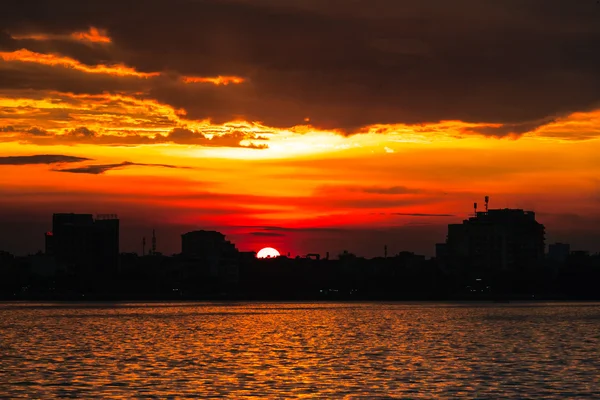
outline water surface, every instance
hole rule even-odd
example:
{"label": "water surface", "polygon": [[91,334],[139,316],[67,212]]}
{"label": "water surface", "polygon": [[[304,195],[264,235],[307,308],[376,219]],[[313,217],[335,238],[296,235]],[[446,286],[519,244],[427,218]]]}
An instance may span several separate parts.
{"label": "water surface", "polygon": [[600,304],[448,304],[372,303],[150,303],[146,304],[0,303],[0,396],[11,398],[25,397],[40,398],[65,397],[90,398],[173,397],[346,398],[600,398]]}

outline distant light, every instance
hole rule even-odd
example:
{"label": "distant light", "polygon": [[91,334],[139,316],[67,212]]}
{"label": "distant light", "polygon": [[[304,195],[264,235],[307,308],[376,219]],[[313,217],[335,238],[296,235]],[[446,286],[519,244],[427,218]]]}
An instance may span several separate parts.
{"label": "distant light", "polygon": [[280,256],[280,252],[275,249],[270,247],[267,247],[262,249],[257,253],[256,257],[259,258],[272,258]]}

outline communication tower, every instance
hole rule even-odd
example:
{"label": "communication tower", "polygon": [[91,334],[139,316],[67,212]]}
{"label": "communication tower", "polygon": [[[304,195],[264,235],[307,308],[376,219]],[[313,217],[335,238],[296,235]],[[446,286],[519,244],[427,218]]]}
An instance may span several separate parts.
{"label": "communication tower", "polygon": [[152,239],[152,254],[154,255],[156,252],[156,240],[155,231],[153,228]]}

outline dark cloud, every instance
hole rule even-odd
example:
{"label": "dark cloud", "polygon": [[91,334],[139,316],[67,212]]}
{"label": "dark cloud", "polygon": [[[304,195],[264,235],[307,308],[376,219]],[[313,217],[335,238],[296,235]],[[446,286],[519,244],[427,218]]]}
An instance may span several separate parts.
{"label": "dark cloud", "polygon": [[89,158],[78,157],[65,155],[30,155],[26,156],[6,156],[0,157],[0,165],[19,165],[42,164],[77,163],[75,162],[89,161]]}
{"label": "dark cloud", "polygon": [[52,66],[33,63],[19,63],[17,69],[14,62],[3,62],[0,57],[0,89],[16,89],[25,90],[29,89],[44,90],[54,90],[62,92],[78,94],[101,94],[105,92],[118,93],[144,93],[149,91],[154,78],[142,79],[132,76],[120,76],[98,73],[88,73],[63,66]]}
{"label": "dark cloud", "polygon": [[244,147],[258,149],[267,149],[269,145],[250,143],[247,145],[242,145],[241,142],[245,140],[266,140],[266,138],[240,131],[233,131],[225,134],[215,135],[211,138],[201,132],[191,130],[182,128],[174,128],[164,140],[170,142],[180,144],[192,144],[205,146],[222,147]]}
{"label": "dark cloud", "polygon": [[25,133],[35,136],[48,136],[49,134],[46,130],[38,127],[31,127],[26,130]]}
{"label": "dark cloud", "polygon": [[539,121],[533,121],[521,123],[513,123],[505,124],[495,127],[492,126],[464,129],[462,133],[472,133],[481,134],[487,136],[505,137],[506,136],[517,136],[527,132],[531,132],[542,126],[555,122],[555,118],[549,119],[547,118]]}
{"label": "dark cloud", "polygon": [[[263,231],[274,232],[325,232],[338,233],[348,231],[342,228],[328,227],[291,227],[269,226],[252,226],[250,227],[244,227],[246,228],[259,229]],[[245,228],[243,227],[237,227],[240,228]]]}
{"label": "dark cloud", "polygon": [[[56,51],[90,64],[122,62],[144,72],[165,71],[178,75],[202,76],[233,75],[246,78],[246,84],[222,86],[186,85],[170,78],[146,79],[104,76],[85,76],[81,72],[29,66],[27,71],[1,71],[0,86],[51,88],[79,93],[109,90],[143,91],[161,101],[187,110],[189,118],[210,118],[215,122],[242,118],[280,127],[301,124],[307,116],[315,126],[353,130],[372,123],[418,123],[445,120],[502,123],[504,128],[486,130],[488,135],[520,134],[537,121],[598,106],[600,98],[600,26],[595,1],[547,0],[459,0],[455,1],[385,0],[332,1],[294,0],[287,1],[149,0],[141,8],[138,1],[124,0],[117,4],[104,1],[15,1],[5,1],[0,23],[5,29],[0,46],[9,51],[25,46],[38,52]],[[92,25],[106,30],[113,42],[107,48],[95,49],[74,43],[11,41],[9,33],[47,32],[55,35],[87,30]],[[60,9],[68,9],[69,13],[55,13]]]}
{"label": "dark cloud", "polygon": [[[63,155],[32,155],[28,156],[10,156],[0,157],[0,165],[22,165],[45,164],[80,163],[92,160],[87,158]],[[135,166],[171,168],[186,169],[189,167],[166,164],[140,163],[125,161],[125,162],[113,164],[90,165],[86,165],[78,167],[68,168],[54,168],[53,171],[62,172],[88,174],[101,174],[113,169],[118,169]]]}
{"label": "dark cloud", "polygon": [[97,136],[96,132],[87,128],[82,126],[74,129],[68,132],[67,135],[70,136],[78,138],[88,138]]}
{"label": "dark cloud", "polygon": [[285,237],[285,234],[274,232],[262,232],[258,231],[260,232],[250,232],[250,234],[254,236],[269,237]]}
{"label": "dark cloud", "polygon": [[406,216],[419,217],[454,217],[457,215],[451,214],[440,214],[420,213],[392,213],[392,215]]}
{"label": "dark cloud", "polygon": [[391,187],[370,187],[362,188],[361,191],[372,194],[388,194],[392,195],[401,194],[413,194],[422,193],[422,190],[410,188],[403,186],[393,186]]}
{"label": "dark cloud", "polygon": [[99,63],[110,64],[118,62],[110,47],[102,45],[90,45],[90,43],[78,42],[66,39],[62,40],[56,39],[40,41],[41,40],[25,39],[16,40],[12,38],[2,47],[6,50],[13,51],[25,48],[31,51],[41,53],[50,53],[72,55],[76,55],[77,60],[86,65],[94,65]]}
{"label": "dark cloud", "polygon": [[318,187],[314,191],[315,194],[324,194],[324,195],[343,192],[354,192],[370,194],[387,195],[423,194],[427,192],[418,188],[412,188],[404,186],[353,186],[323,185]]}
{"label": "dark cloud", "polygon": [[75,173],[88,174],[102,174],[110,170],[123,168],[131,166],[159,167],[166,168],[189,168],[186,167],[164,164],[135,163],[126,161],[121,163],[114,164],[92,165],[88,165],[80,167],[72,168],[54,169],[54,171],[61,172]]}
{"label": "dark cloud", "polygon": [[35,127],[36,126],[23,129],[16,128],[10,125],[6,126],[0,127],[0,132],[5,133],[17,133],[21,134],[25,136],[31,135],[32,136],[36,136],[41,137],[48,136],[51,134],[43,128]]}
{"label": "dark cloud", "polygon": [[[10,136],[2,141],[23,141],[40,145],[54,145],[58,143],[71,144],[92,144],[112,146],[130,146],[142,144],[152,144],[169,143],[193,145],[212,147],[238,147],[254,149],[267,149],[269,145],[262,143],[257,143],[253,141],[266,141],[268,138],[252,133],[247,133],[239,130],[223,133],[210,133],[212,137],[207,133],[181,128],[174,128],[167,135],[159,134],[152,136],[142,135],[138,133],[129,133],[117,135],[109,134],[99,134],[95,131],[83,126],[70,130],[63,134],[55,135],[36,127],[21,129],[17,129],[11,126],[0,127],[0,132],[13,133],[20,133],[20,136]],[[243,141],[249,141],[242,145]],[[49,142],[48,138],[54,139]]]}

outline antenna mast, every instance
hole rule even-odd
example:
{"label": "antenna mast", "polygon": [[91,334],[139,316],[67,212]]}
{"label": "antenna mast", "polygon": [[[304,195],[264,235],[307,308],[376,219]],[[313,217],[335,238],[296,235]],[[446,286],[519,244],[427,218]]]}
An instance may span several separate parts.
{"label": "antenna mast", "polygon": [[156,252],[156,240],[155,231],[153,228],[152,239],[152,254],[154,255]]}

